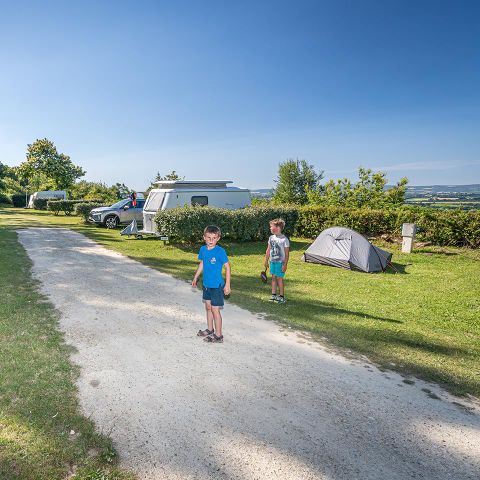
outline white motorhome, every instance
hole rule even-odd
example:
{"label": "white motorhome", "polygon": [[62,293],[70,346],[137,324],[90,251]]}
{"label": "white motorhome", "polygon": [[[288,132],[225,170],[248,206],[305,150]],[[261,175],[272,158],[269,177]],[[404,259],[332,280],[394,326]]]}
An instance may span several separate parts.
{"label": "white motorhome", "polygon": [[226,186],[234,182],[228,181],[176,181],[162,181],[156,182],[157,188],[151,190],[146,201],[143,212],[143,229],[142,233],[147,233],[158,234],[154,218],[158,210],[163,210],[186,205],[199,205],[230,209],[237,209],[246,207],[251,205],[250,190],[242,188]]}
{"label": "white motorhome", "polygon": [[39,191],[41,192],[36,192],[31,195],[30,196],[28,204],[28,208],[34,208],[34,200],[39,199],[65,200],[67,199],[67,195],[65,191]]}

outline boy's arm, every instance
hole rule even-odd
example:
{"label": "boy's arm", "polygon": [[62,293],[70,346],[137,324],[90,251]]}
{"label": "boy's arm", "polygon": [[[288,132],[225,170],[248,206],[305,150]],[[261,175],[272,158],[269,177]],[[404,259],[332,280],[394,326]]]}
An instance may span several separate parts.
{"label": "boy's arm", "polygon": [[226,273],[224,292],[225,295],[229,295],[231,292],[231,266],[229,262],[228,262],[224,264],[224,265]]}
{"label": "boy's arm", "polygon": [[284,261],[282,265],[282,272],[286,272],[287,268],[287,266],[289,259],[289,252],[290,248],[289,247],[285,247],[285,257]]}
{"label": "boy's arm", "polygon": [[270,245],[268,242],[265,257],[265,263],[264,261],[265,269],[267,270],[269,265],[270,251]]}
{"label": "boy's arm", "polygon": [[200,275],[203,271],[203,261],[200,261],[199,265],[196,271],[193,279],[192,284],[193,287],[197,287],[197,282]]}

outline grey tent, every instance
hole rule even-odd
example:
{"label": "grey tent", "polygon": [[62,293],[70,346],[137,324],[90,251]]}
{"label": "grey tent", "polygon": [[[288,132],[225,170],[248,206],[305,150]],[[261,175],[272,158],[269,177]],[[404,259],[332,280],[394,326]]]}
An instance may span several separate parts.
{"label": "grey tent", "polygon": [[384,271],[391,262],[392,254],[381,249],[373,245],[359,233],[344,227],[333,227],[323,231],[316,239],[310,247],[304,253],[303,260],[307,262],[317,263],[349,269],[357,269],[366,272],[373,272]]}

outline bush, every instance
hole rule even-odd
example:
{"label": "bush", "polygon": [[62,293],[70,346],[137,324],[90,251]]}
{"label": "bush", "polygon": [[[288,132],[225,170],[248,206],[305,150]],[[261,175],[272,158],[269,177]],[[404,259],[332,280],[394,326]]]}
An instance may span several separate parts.
{"label": "bush", "polygon": [[106,205],[104,203],[94,202],[83,202],[81,203],[77,203],[74,208],[74,211],[75,215],[81,216],[85,222],[87,222],[91,211],[92,209],[104,206]]}
{"label": "bush", "polygon": [[373,236],[385,233],[393,233],[395,229],[397,217],[395,210],[349,209],[351,208],[328,206],[319,206],[315,207],[304,207],[299,210],[299,219],[295,231],[296,235],[309,238],[315,238],[322,230],[335,226],[340,226],[349,228],[367,236]]}
{"label": "bush", "polygon": [[29,195],[21,194],[15,194],[11,196],[14,207],[21,208],[22,208],[26,207],[26,203],[29,197]]}
{"label": "bush", "polygon": [[185,241],[197,241],[202,239],[204,227],[213,224],[221,228],[223,237],[236,241],[265,240],[270,235],[269,222],[272,218],[282,217],[286,222],[285,234],[292,235],[298,218],[298,210],[290,207],[277,207],[249,208],[234,210],[198,206],[194,207],[187,206],[158,211],[155,219],[159,232],[169,236],[172,240]]}
{"label": "bush", "polygon": [[403,223],[415,223],[418,227],[417,240],[428,241],[441,246],[465,246],[473,248],[480,248],[480,211],[450,210],[446,211],[417,207],[404,207],[396,209],[375,210],[366,208],[358,209],[330,206],[288,207],[253,207],[237,210],[230,210],[206,207],[183,207],[160,211],[155,220],[160,232],[174,240],[185,241],[197,241],[201,239],[205,225],[216,224],[221,228],[223,237],[237,241],[264,240],[269,236],[269,220],[276,217],[283,217],[286,222],[286,235],[294,235],[313,239],[324,229],[334,226],[341,226],[350,228],[366,236],[377,236],[384,234],[400,236]]}
{"label": "bush", "polygon": [[57,216],[61,211],[65,213],[65,215],[69,215],[74,211],[76,204],[87,203],[95,203],[87,200],[49,200],[47,203],[47,209],[52,212]]}
{"label": "bush", "polygon": [[47,208],[48,199],[40,198],[39,199],[35,199],[33,202],[34,209],[39,210],[46,210]]}
{"label": "bush", "polygon": [[10,196],[6,194],[0,192],[0,204],[6,204],[10,205],[12,204],[12,200]]}
{"label": "bush", "polygon": [[474,248],[480,247],[480,211],[450,210],[446,211],[419,207],[404,207],[391,210],[353,209],[338,207],[320,206],[316,207],[304,207],[299,209],[299,218],[295,231],[295,235],[314,239],[322,230],[334,226],[341,226],[353,229],[366,236],[377,236],[385,233],[400,236],[403,223],[415,223],[418,227],[417,239],[421,241],[429,241],[436,245],[447,246],[466,246]]}

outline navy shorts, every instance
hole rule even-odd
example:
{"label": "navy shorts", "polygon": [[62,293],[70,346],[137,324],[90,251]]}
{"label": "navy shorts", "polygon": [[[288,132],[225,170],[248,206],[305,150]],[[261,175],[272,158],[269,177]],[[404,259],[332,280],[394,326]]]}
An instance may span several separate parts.
{"label": "navy shorts", "polygon": [[224,307],[224,294],[223,287],[212,288],[203,286],[203,301],[210,301],[212,306],[217,307]]}

